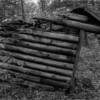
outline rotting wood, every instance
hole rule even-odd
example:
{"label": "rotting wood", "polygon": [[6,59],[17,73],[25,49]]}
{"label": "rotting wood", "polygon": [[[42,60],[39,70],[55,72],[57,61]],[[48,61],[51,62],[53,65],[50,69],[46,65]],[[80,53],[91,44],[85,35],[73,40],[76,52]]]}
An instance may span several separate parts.
{"label": "rotting wood", "polygon": [[[10,31],[5,34],[0,33],[0,36],[4,37],[4,39],[11,38],[5,41],[7,42],[1,40],[0,43],[0,49],[3,49],[0,51],[4,51],[13,58],[8,62],[2,63],[1,61],[0,65],[0,68],[7,69],[5,70],[11,71],[15,73],[20,73],[26,75],[21,77],[26,80],[32,81],[38,83],[39,81],[39,83],[48,85],[49,84],[48,81],[47,80],[51,80],[55,81],[53,85],[53,83],[50,83],[50,84],[55,86],[56,85],[56,81],[59,82],[59,86],[61,81],[63,83],[71,82],[71,85],[73,85],[75,74],[77,64],[77,60],[79,56],[79,52],[78,51],[80,46],[80,42],[79,38],[81,38],[76,36],[67,35],[63,33],[54,33],[32,30],[31,31],[27,29],[23,28],[22,30],[18,29],[18,31],[14,32],[15,31],[11,32]],[[81,26],[76,25],[75,27],[75,24],[80,22],[68,20],[60,20],[61,24],[59,24],[59,21],[57,22],[60,26],[62,23],[65,28],[67,26],[65,25],[71,26],[76,28]],[[18,34],[19,41],[15,43],[13,40],[13,34],[13,33]],[[36,79],[32,79],[32,77],[39,77],[35,80]],[[39,78],[42,82],[42,83],[37,79]],[[85,23],[81,23],[84,26]],[[61,41],[60,43],[56,41]],[[55,55],[56,55],[56,57],[52,57]],[[15,40],[17,38],[15,37],[14,37]],[[56,23],[57,19],[56,21],[53,23]],[[61,44],[65,43],[64,44],[64,45]],[[75,22],[74,24],[72,23]],[[0,59],[1,60],[2,60],[2,58]],[[46,81],[44,82],[45,79]],[[70,23],[71,21],[71,25]],[[79,33],[78,31],[77,33]],[[72,46],[74,47],[71,47]],[[30,77],[31,75],[31,78]]]}
{"label": "rotting wood", "polygon": [[[44,85],[51,86],[59,88],[64,88],[69,87],[66,85],[69,85],[63,82],[59,82],[54,80],[46,79],[44,79],[40,77],[32,76],[20,73],[12,71],[9,71],[10,74],[14,76],[19,76],[19,78],[22,78],[24,80],[36,83]],[[22,75],[19,75],[20,74]]]}
{"label": "rotting wood", "polygon": [[51,79],[61,81],[65,82],[63,81],[70,81],[71,78],[69,77],[67,77],[59,75],[49,73],[35,70],[21,67],[13,65],[12,65],[5,63],[1,63],[0,61],[0,68],[5,68],[3,69],[11,70],[19,72],[30,75],[42,77]]}
{"label": "rotting wood", "polygon": [[[7,70],[8,74],[10,74],[10,75],[12,78],[16,78],[17,77],[18,78],[19,77],[19,79],[22,79],[23,80],[23,82],[22,81],[13,81],[13,82],[11,82],[9,80],[3,80],[3,79],[0,79],[0,83],[2,83],[5,84],[6,83],[6,84],[10,84],[13,83],[13,84],[16,84],[17,86],[20,86],[24,88],[29,88],[31,86],[32,88],[37,89],[41,87],[41,88],[46,88],[46,90],[48,90],[49,91],[50,90],[51,91],[51,90],[54,90],[54,87],[46,84],[43,84],[42,83],[40,84],[40,83],[34,82],[32,80],[26,80],[27,78],[25,79],[22,76],[19,75],[25,75],[26,77],[27,75],[15,72],[17,72],[9,71],[9,72]],[[57,88],[61,88],[61,87],[57,87]],[[65,87],[68,87],[65,85]],[[14,82],[16,82],[14,83]],[[42,84],[42,85],[41,84]],[[64,84],[63,84],[64,85]]]}
{"label": "rotting wood", "polygon": [[77,50],[76,57],[73,69],[73,74],[71,80],[71,87],[74,88],[75,76],[77,68],[79,58],[81,47],[83,42],[84,36],[84,30],[80,30],[79,38],[80,36],[79,40],[79,44]]}
{"label": "rotting wood", "polygon": [[35,17],[33,18],[35,19],[39,19],[48,21],[53,23],[56,24],[64,26],[68,26],[74,28],[80,29],[83,30],[94,33],[98,33],[99,35],[100,31],[100,27],[99,26],[90,24],[78,22],[78,21],[69,20],[65,19],[67,20],[62,20],[55,18],[50,19],[52,18],[47,18],[37,17],[39,18]]}
{"label": "rotting wood", "polygon": [[27,55],[14,52],[12,52],[12,53],[8,51],[3,51],[6,53],[4,54],[10,53],[10,56],[14,57],[14,58],[26,61],[30,62],[34,64],[37,63],[35,64],[39,64],[43,65],[41,64],[45,65],[57,68],[59,68],[63,69],[64,67],[65,71],[67,69],[73,69],[73,64],[61,62],[56,61],[47,59],[45,59],[37,57]]}
{"label": "rotting wood", "polygon": [[38,31],[34,30],[36,31],[34,31],[26,29],[27,30],[21,29],[19,29],[21,35],[22,34],[26,34],[34,36],[39,36],[43,38],[44,37],[52,39],[64,41],[69,42],[67,41],[72,42],[76,43],[75,42],[77,43],[78,41],[78,37],[76,36],[67,35],[58,33],[51,32],[53,33],[48,32]]}
{"label": "rotting wood", "polygon": [[[22,34],[18,34],[18,37],[22,38],[20,39],[22,40],[34,43],[40,43],[44,44],[49,45],[60,47],[66,48],[75,49],[77,48],[77,44],[68,42],[64,42],[57,40],[45,38],[43,38],[35,36],[28,35]],[[0,33],[1,36],[3,36],[5,35]],[[13,32],[12,33],[13,35]],[[9,33],[8,32],[8,34],[9,34]],[[13,41],[13,38],[12,39]]]}
{"label": "rotting wood", "polygon": [[[66,49],[64,49],[52,46],[43,45],[35,43],[33,44],[34,43],[24,42],[19,42],[21,43],[16,43],[17,46],[23,46],[28,47],[32,49],[45,51],[50,52],[61,54],[67,55],[66,54],[74,56],[76,54],[76,50]],[[4,44],[0,43],[0,48],[2,49],[6,49],[11,50],[13,47],[13,51],[15,49],[16,51],[15,47],[9,44]],[[24,48],[23,49],[24,51]]]}
{"label": "rotting wood", "polygon": [[[9,59],[9,63],[15,65],[13,64],[18,65],[20,64],[17,62],[21,62],[20,65],[21,66],[22,66],[29,69],[33,69],[46,72],[51,73],[57,74],[65,76],[69,77],[68,76],[72,77],[71,76],[72,74],[72,70],[67,69],[65,66],[64,70],[62,67],[58,67],[45,65],[38,63],[30,62],[23,59],[18,60],[20,59],[16,59],[12,61],[10,60]],[[3,61],[5,59],[1,58],[0,57],[0,61]],[[16,57],[15,56],[15,58],[16,58]],[[23,56],[23,58],[24,58],[24,57]],[[71,68],[70,67],[70,69],[71,69]]]}
{"label": "rotting wood", "polygon": [[4,45],[5,44],[1,44],[0,49],[7,50],[12,52],[16,52],[16,51],[20,53],[34,56],[44,58],[55,60],[63,62],[68,62],[73,63],[74,62],[74,58],[73,58],[70,56],[63,55],[51,53],[37,50],[29,49],[21,47],[15,46],[13,46],[13,45],[9,47],[8,45],[8,49],[6,45],[6,49]]}
{"label": "rotting wood", "polygon": [[69,13],[67,14],[61,14],[57,16],[59,16],[73,20],[79,21],[82,22],[88,22],[89,18],[86,16],[73,13]]}

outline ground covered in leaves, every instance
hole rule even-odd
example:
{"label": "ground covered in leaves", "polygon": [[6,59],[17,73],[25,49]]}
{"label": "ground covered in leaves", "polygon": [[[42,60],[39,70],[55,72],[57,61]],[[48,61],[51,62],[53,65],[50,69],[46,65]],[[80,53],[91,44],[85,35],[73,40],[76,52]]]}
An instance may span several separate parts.
{"label": "ground covered in leaves", "polygon": [[[75,86],[74,91],[71,91],[71,93],[67,94],[65,89],[61,90],[62,89],[55,91],[57,90],[51,89],[47,89],[43,87],[37,86],[33,86],[33,88],[30,84],[30,87],[25,87],[19,86],[14,83],[16,79],[12,79],[10,83],[8,82],[7,84],[6,80],[5,81],[5,83],[0,82],[0,100],[100,100],[100,48],[99,44],[98,39],[97,39],[93,37],[89,39],[88,40],[88,45],[83,45],[81,49],[79,63],[78,61],[77,73],[76,71]],[[10,79],[8,74],[3,74],[5,73],[4,69],[3,72],[1,69],[0,74],[0,78],[4,79],[8,79]]]}

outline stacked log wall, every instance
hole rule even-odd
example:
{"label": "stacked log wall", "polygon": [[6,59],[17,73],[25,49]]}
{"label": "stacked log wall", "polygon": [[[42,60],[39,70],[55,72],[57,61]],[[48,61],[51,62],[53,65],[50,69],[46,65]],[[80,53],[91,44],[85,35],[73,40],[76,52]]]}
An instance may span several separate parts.
{"label": "stacked log wall", "polygon": [[[47,85],[59,87],[63,87],[67,86],[67,83],[70,83],[73,75],[73,71],[75,62],[76,55],[79,42],[79,37],[70,35],[52,32],[45,32],[33,30],[29,31],[26,30],[12,31],[5,32],[3,31],[0,32],[0,51],[2,52],[1,55],[2,56],[0,59],[0,68],[8,70],[9,72],[13,74],[18,74],[16,73],[22,74],[21,77],[22,79],[37,83]],[[14,43],[14,39],[12,36],[13,34],[17,34],[17,38],[18,36],[20,39],[19,41],[15,42]],[[11,61],[3,62],[4,60],[6,55],[8,55],[11,57],[10,60]],[[3,52],[3,56],[2,54]]]}

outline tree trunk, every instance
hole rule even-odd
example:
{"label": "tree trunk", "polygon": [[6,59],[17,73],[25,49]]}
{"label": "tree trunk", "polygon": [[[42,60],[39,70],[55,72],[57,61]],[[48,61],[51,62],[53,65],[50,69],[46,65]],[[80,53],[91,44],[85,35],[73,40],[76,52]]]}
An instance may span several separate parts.
{"label": "tree trunk", "polygon": [[40,0],[42,12],[44,12],[45,8],[45,1],[44,0]]}
{"label": "tree trunk", "polygon": [[22,18],[25,22],[25,17],[24,6],[24,2],[25,1],[21,0],[21,4],[22,12]]}

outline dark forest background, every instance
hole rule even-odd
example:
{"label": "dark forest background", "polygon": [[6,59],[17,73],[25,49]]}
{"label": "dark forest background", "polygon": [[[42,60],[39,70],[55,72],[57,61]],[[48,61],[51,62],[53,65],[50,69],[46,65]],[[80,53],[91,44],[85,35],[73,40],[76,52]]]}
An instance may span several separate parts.
{"label": "dark forest background", "polygon": [[100,1],[98,0],[38,0],[38,3],[36,4],[33,2],[29,2],[32,0],[0,0],[0,23],[6,21],[14,20],[19,19],[23,19],[27,21],[30,21],[33,16],[36,15],[41,15],[39,14],[44,13],[48,16],[50,14],[55,14],[56,12],[60,12],[58,13],[62,12],[64,13],[71,10],[72,9],[77,8],[75,7],[79,7],[83,5],[87,5],[88,6],[92,9],[98,13],[99,13],[100,7]]}

